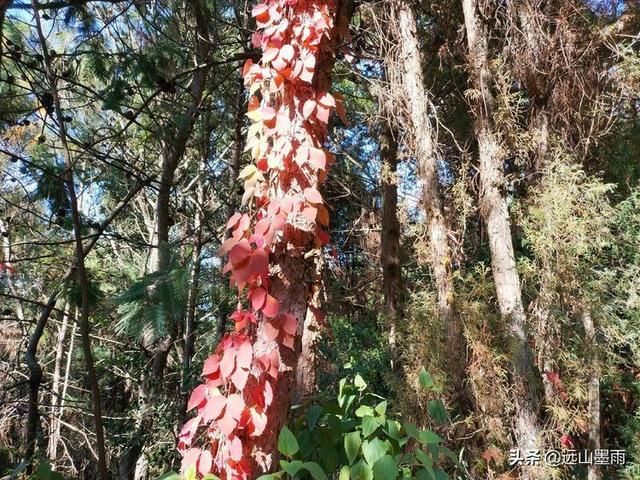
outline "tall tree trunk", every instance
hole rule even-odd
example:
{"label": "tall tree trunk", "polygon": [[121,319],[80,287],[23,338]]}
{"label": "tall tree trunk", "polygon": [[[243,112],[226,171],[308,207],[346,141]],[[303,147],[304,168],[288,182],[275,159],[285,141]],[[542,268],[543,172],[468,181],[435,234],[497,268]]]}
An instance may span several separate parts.
{"label": "tall tree trunk", "polygon": [[[492,119],[495,100],[491,90],[493,81],[490,69],[486,33],[477,12],[477,0],[462,0],[467,38],[472,88],[477,91],[473,107],[475,119],[475,132],[479,150],[480,196],[480,208],[487,230],[492,262],[492,272],[500,311],[509,328],[514,406],[513,426],[516,446],[522,450],[539,448],[541,439],[538,421],[538,380],[533,363],[526,330],[526,317],[523,304],[519,277],[516,266],[507,201],[503,194],[505,181],[503,169],[503,152]],[[536,466],[522,468],[521,477],[527,480],[544,479],[544,468]]]}
{"label": "tall tree trunk", "polygon": [[[278,458],[277,446],[279,433],[286,422],[291,402],[295,395],[297,367],[302,349],[302,340],[308,319],[309,304],[313,299],[313,292],[321,286],[313,284],[313,280],[317,279],[318,265],[317,261],[315,275],[305,259],[284,249],[284,252],[272,253],[270,258],[271,270],[271,293],[280,304],[280,311],[289,313],[297,319],[298,328],[294,349],[289,349],[276,340],[271,340],[267,321],[259,322],[254,345],[254,356],[258,357],[271,352],[278,352],[280,356],[280,374],[274,382],[273,391],[277,392],[266,413],[268,418],[266,430],[253,442],[244,444],[245,450],[252,452],[253,474],[257,476],[271,471],[277,466]],[[337,0],[333,36],[330,40],[331,44],[324,47],[324,54],[317,63],[315,71],[314,86],[318,92],[328,92],[331,85],[331,77],[336,51],[345,39],[353,12],[354,4],[351,0]],[[304,240],[298,239],[297,244],[310,246],[305,254],[313,254],[317,257],[322,254],[321,249],[316,248],[315,232],[299,232]],[[285,198],[293,191],[272,191],[270,198]],[[310,179],[313,187],[319,187],[318,179]]]}
{"label": "tall tree trunk", "polygon": [[54,364],[53,378],[51,390],[51,408],[48,449],[47,455],[53,465],[57,459],[57,448],[59,440],[56,434],[59,429],[59,414],[61,401],[60,388],[64,349],[69,320],[69,305],[67,304],[63,309],[63,316],[61,324],[59,327]]}
{"label": "tall tree trunk", "polygon": [[76,279],[81,291],[81,306],[79,318],[79,324],[83,354],[87,373],[87,380],[90,387],[96,439],[96,446],[98,465],[98,475],[101,480],[109,480],[102,414],[101,394],[94,363],[91,345],[89,316],[90,312],[90,303],[89,280],[85,265],[85,251],[82,234],[82,224],[75,187],[73,170],[74,164],[68,144],[62,108],[58,93],[56,76],[52,69],[50,56],[46,38],[42,28],[37,0],[32,0],[35,21],[44,61],[45,70],[53,102],[58,130],[58,135],[62,148],[65,164],[65,169],[63,176],[71,208],[75,245],[75,267]]}
{"label": "tall tree trunk", "polygon": [[385,316],[389,324],[389,342],[391,349],[393,367],[396,368],[397,358],[397,325],[399,318],[400,297],[402,292],[402,283],[400,259],[400,226],[397,213],[398,203],[398,186],[397,169],[399,161],[397,138],[384,114],[380,124],[379,138],[382,167],[382,203],[381,226],[381,262],[383,279],[384,309]]}
{"label": "tall tree trunk", "polygon": [[[589,364],[588,393],[589,429],[588,449],[592,452],[601,448],[601,420],[600,397],[600,370],[597,352],[596,330],[594,324],[591,312],[587,309],[582,312],[582,320],[585,333],[585,342],[588,353],[587,357]],[[599,466],[591,464],[588,468],[588,480],[599,480],[602,478]]]}
{"label": "tall tree trunk", "polygon": [[416,153],[420,175],[423,184],[422,201],[427,215],[428,229],[432,259],[432,266],[437,294],[439,315],[446,326],[448,346],[448,358],[451,363],[451,369],[455,391],[460,393],[464,391],[463,385],[465,365],[465,354],[463,334],[459,317],[455,310],[455,295],[452,271],[452,257],[443,210],[438,173],[438,157],[436,149],[436,136],[428,112],[429,99],[425,89],[415,15],[409,2],[402,1],[396,4],[400,36],[401,55],[403,62],[403,83],[409,106]]}

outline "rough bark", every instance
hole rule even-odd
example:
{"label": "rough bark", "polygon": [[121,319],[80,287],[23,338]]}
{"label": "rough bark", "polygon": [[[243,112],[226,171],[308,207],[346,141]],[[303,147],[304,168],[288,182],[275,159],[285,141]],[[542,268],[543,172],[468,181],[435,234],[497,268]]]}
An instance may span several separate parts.
{"label": "rough bark", "polygon": [[428,110],[429,101],[424,82],[417,31],[416,18],[409,2],[400,2],[397,6],[397,15],[401,36],[400,41],[403,64],[403,81],[413,127],[415,148],[422,185],[422,200],[427,216],[429,238],[431,250],[433,275],[437,292],[439,314],[446,327],[448,342],[448,353],[455,391],[461,393],[463,389],[465,362],[464,342],[460,319],[455,310],[455,296],[452,271],[452,257],[443,210],[438,173],[438,159],[435,134]]}
{"label": "rough bark", "polygon": [[301,347],[296,369],[296,384],[294,400],[298,405],[312,399],[317,395],[317,387],[318,359],[317,350],[325,325],[321,312],[325,298],[324,284],[322,278],[324,266],[324,258],[320,255],[315,258],[315,269],[313,273],[311,298],[308,303],[301,335]]}
{"label": "rough bark", "polygon": [[[462,0],[468,46],[469,63],[471,68],[471,86],[475,91],[473,109],[475,119],[475,133],[479,151],[480,195],[480,210],[486,226],[492,262],[492,271],[500,313],[507,323],[509,331],[514,405],[513,429],[517,447],[524,450],[539,448],[540,428],[537,417],[539,400],[537,389],[538,379],[535,372],[526,331],[526,317],[523,304],[519,277],[516,266],[507,201],[503,193],[504,188],[503,153],[492,119],[495,100],[492,93],[492,76],[489,66],[486,33],[477,13],[477,0]],[[544,469],[540,467],[522,467],[521,478],[528,480],[544,479]]]}
{"label": "rough bark", "polygon": [[[585,333],[585,342],[588,353],[587,358],[589,363],[588,392],[589,430],[588,448],[591,452],[601,449],[601,419],[600,396],[600,370],[597,352],[596,331],[590,310],[585,310],[582,314],[582,320]],[[588,480],[600,480],[602,476],[599,465],[589,465],[588,470]]]}
{"label": "rough bark", "polygon": [[400,299],[402,291],[402,281],[400,259],[400,226],[397,213],[398,203],[397,178],[397,169],[399,161],[397,139],[388,121],[384,117],[380,126],[379,138],[382,166],[382,198],[381,231],[381,263],[383,279],[384,309],[385,316],[389,324],[389,342],[392,352],[394,366],[397,354],[397,325],[399,318]]}
{"label": "rough bark", "polygon": [[[273,351],[279,351],[281,359],[280,374],[273,389],[276,394],[268,411],[267,431],[255,439],[255,443],[244,447],[252,452],[253,474],[257,476],[272,471],[277,465],[279,459],[277,446],[278,436],[287,419],[291,402],[295,395],[297,367],[302,347],[302,340],[309,303],[312,299],[315,277],[313,269],[301,256],[286,252],[271,255],[272,275],[271,294],[278,300],[282,311],[294,315],[298,322],[298,330],[294,350],[284,347],[276,340],[269,340],[265,327],[266,322],[260,322],[254,345],[254,355],[258,356]],[[337,48],[345,39],[340,36],[347,31],[353,13],[354,3],[350,0],[338,0],[334,28],[334,35],[331,48],[327,50],[327,56],[319,60],[316,69],[317,74],[314,82],[317,89],[321,91],[328,91],[331,84],[331,76]],[[307,245],[315,245],[315,234],[310,232]],[[272,198],[282,198],[287,192],[272,192]],[[322,254],[317,250],[316,255]]]}

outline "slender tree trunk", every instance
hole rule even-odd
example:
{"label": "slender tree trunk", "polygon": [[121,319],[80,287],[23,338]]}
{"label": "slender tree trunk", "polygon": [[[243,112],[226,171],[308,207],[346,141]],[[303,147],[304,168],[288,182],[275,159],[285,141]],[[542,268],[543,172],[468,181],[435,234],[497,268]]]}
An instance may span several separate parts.
{"label": "slender tree trunk", "polygon": [[[588,352],[587,356],[589,363],[588,396],[589,426],[589,434],[588,447],[591,452],[601,449],[601,419],[600,396],[600,369],[597,351],[596,331],[590,310],[585,310],[582,314],[583,325],[585,332],[585,341]],[[602,476],[599,465],[589,465],[588,470],[588,480],[600,480]]]}
{"label": "slender tree trunk", "polygon": [[398,147],[395,132],[393,132],[388,120],[383,116],[380,126],[379,139],[382,164],[382,204],[381,227],[381,262],[383,278],[384,308],[385,317],[389,323],[389,342],[391,349],[393,367],[397,364],[397,325],[399,318],[400,299],[402,291],[402,283],[400,259],[400,226],[397,213],[398,203],[398,186],[397,169],[399,161],[398,156]]}
{"label": "slender tree trunk", "polygon": [[[492,76],[489,67],[486,33],[477,13],[477,0],[462,0],[471,69],[471,86],[476,92],[477,100],[473,106],[475,118],[475,132],[479,150],[481,191],[480,196],[480,208],[487,230],[492,261],[492,271],[500,312],[509,326],[514,406],[514,434],[517,447],[522,450],[539,448],[541,439],[537,416],[539,403],[537,389],[538,379],[535,372],[526,331],[526,317],[523,304],[519,277],[516,266],[507,201],[503,194],[504,187],[503,154],[492,120],[495,99],[492,93]],[[544,479],[544,469],[540,467],[522,467],[521,478],[528,480]]]}
{"label": "slender tree trunk", "polygon": [[59,431],[59,414],[61,401],[60,388],[60,384],[63,360],[64,348],[69,321],[69,308],[68,304],[64,306],[62,322],[59,328],[57,342],[54,364],[53,378],[51,390],[51,408],[48,450],[48,457],[53,465],[57,459],[57,447],[59,439],[56,435],[56,432]]}
{"label": "slender tree trunk", "polygon": [[48,82],[53,100],[55,114],[58,127],[58,135],[60,140],[65,161],[65,170],[63,176],[70,202],[75,240],[75,262],[76,278],[81,290],[81,308],[79,318],[79,324],[88,382],[91,390],[94,422],[96,433],[96,448],[98,459],[98,475],[101,480],[108,480],[107,457],[104,436],[104,431],[102,415],[101,394],[95,368],[91,346],[89,315],[90,304],[89,291],[89,280],[85,265],[85,250],[82,238],[82,223],[78,205],[74,180],[73,169],[74,163],[67,142],[66,128],[64,124],[62,108],[56,84],[56,77],[52,69],[47,41],[42,28],[39,14],[37,10],[38,4],[37,0],[32,0],[32,4]]}
{"label": "slender tree trunk", "polygon": [[443,210],[438,173],[438,157],[435,144],[436,137],[428,112],[429,99],[425,89],[415,15],[409,2],[400,1],[397,5],[397,15],[400,32],[400,42],[403,65],[403,80],[405,91],[409,104],[416,153],[420,175],[423,184],[422,201],[427,215],[428,229],[432,259],[432,266],[437,294],[439,315],[446,326],[447,334],[448,356],[451,366],[452,378],[455,391],[459,393],[465,392],[463,385],[465,366],[465,355],[463,335],[459,316],[455,310],[455,295],[452,271],[452,257]]}

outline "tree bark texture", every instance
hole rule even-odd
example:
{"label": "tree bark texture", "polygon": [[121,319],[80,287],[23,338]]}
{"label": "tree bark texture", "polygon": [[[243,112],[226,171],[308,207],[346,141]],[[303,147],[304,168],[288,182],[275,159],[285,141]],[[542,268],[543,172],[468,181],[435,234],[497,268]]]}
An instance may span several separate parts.
{"label": "tree bark texture", "polygon": [[[585,333],[585,343],[588,353],[587,357],[589,364],[588,386],[587,390],[588,394],[589,430],[588,448],[591,452],[601,449],[601,418],[600,395],[600,370],[597,352],[596,330],[594,324],[591,312],[586,309],[582,314],[582,320]],[[600,480],[602,476],[599,465],[589,465],[588,470],[588,480]]]}
{"label": "tree bark texture", "polygon": [[455,310],[455,295],[452,271],[452,257],[443,210],[438,173],[438,156],[436,146],[436,136],[428,111],[429,101],[424,82],[422,62],[417,34],[416,18],[410,3],[405,1],[396,3],[397,14],[400,30],[400,42],[403,65],[403,82],[410,113],[419,171],[422,183],[422,200],[427,217],[433,274],[436,288],[439,314],[446,327],[449,360],[452,364],[451,369],[455,390],[462,393],[465,365],[464,341],[460,319]]}
{"label": "tree bark texture", "polygon": [[[462,0],[468,46],[469,63],[471,68],[471,86],[475,91],[473,108],[475,119],[475,132],[479,150],[480,196],[480,210],[486,226],[492,262],[492,271],[500,313],[508,325],[510,336],[510,348],[514,405],[513,429],[517,448],[524,450],[539,448],[541,434],[537,416],[539,404],[537,388],[538,380],[534,367],[526,331],[526,317],[523,304],[519,276],[517,271],[507,201],[503,193],[504,188],[503,153],[492,119],[495,101],[492,91],[492,75],[490,71],[486,33],[477,12],[477,0]],[[521,478],[527,480],[541,480],[545,479],[543,467],[522,467]]]}
{"label": "tree bark texture", "polygon": [[383,116],[380,125],[379,140],[382,165],[382,195],[381,234],[381,263],[383,279],[384,309],[385,316],[389,324],[389,342],[394,364],[396,363],[397,351],[397,332],[402,284],[400,253],[400,226],[398,218],[398,188],[397,169],[399,164],[397,139],[388,120]]}

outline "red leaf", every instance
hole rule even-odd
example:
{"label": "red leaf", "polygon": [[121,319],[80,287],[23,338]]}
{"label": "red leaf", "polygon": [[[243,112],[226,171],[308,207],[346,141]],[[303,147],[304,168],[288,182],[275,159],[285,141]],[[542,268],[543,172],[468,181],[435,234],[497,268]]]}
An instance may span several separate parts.
{"label": "red leaf", "polygon": [[201,449],[197,448],[191,448],[184,453],[182,462],[181,467],[181,471],[184,472],[197,462],[201,454]]}
{"label": "red leaf", "polygon": [[252,249],[247,239],[243,238],[230,250],[229,255],[229,260],[233,265],[237,265],[241,263],[247,259],[251,255]]}
{"label": "red leaf", "polygon": [[243,397],[239,394],[230,394],[227,400],[227,414],[236,420],[239,420],[245,407],[245,403]]}
{"label": "red leaf", "polygon": [[199,415],[186,422],[178,436],[178,448],[182,450],[187,447],[190,446],[202,420]]}
{"label": "red leaf", "polygon": [[237,352],[236,361],[238,366],[244,369],[250,369],[253,358],[253,347],[250,341],[247,340],[240,345]]}
{"label": "red leaf", "polygon": [[267,293],[265,289],[261,287],[253,288],[249,293],[249,298],[252,304],[252,306],[255,311],[259,311],[265,304]]}
{"label": "red leaf", "polygon": [[201,454],[198,461],[197,466],[197,471],[203,476],[211,472],[213,464],[213,458],[211,452],[205,449]]}
{"label": "red leaf", "polygon": [[189,411],[204,404],[206,400],[206,393],[207,389],[206,385],[202,384],[193,390],[188,403],[187,407],[187,411]]}
{"label": "red leaf", "polygon": [[237,368],[231,376],[231,380],[234,385],[239,391],[243,390],[247,382],[249,374],[249,371],[241,368]]}
{"label": "red leaf", "polygon": [[271,295],[267,295],[266,301],[262,311],[265,316],[270,318],[274,317],[278,314],[279,310],[279,304],[275,298]]}
{"label": "red leaf", "polygon": [[291,314],[284,314],[284,320],[282,326],[283,330],[290,335],[295,335],[297,331],[297,320],[295,316]]}
{"label": "red leaf", "polygon": [[227,224],[227,230],[231,229],[236,226],[236,225],[242,217],[242,213],[235,213],[229,220]]}
{"label": "red leaf", "polygon": [[318,209],[314,207],[305,207],[302,212],[302,215],[306,218],[311,222],[315,222],[318,213]]}
{"label": "red leaf", "polygon": [[324,150],[316,148],[311,148],[310,151],[310,157],[309,155],[310,163],[317,169],[326,170],[327,156]]}
{"label": "red leaf", "polygon": [[210,375],[218,372],[219,370],[220,355],[215,354],[210,356],[205,360],[202,373],[202,376],[206,377]]}
{"label": "red leaf", "polygon": [[310,187],[311,188],[306,188],[304,191],[304,196],[306,200],[310,203],[315,204],[322,204],[323,200],[321,195],[318,191],[317,189]]}
{"label": "red leaf", "polygon": [[208,400],[206,404],[200,411],[200,413],[204,422],[207,423],[211,421],[219,419],[226,405],[226,397],[219,394],[211,396]]}
{"label": "red leaf", "polygon": [[220,363],[220,369],[221,375],[225,378],[229,378],[233,372],[236,364],[235,359],[235,353],[236,353],[235,349],[229,348],[224,351],[222,359]]}
{"label": "red leaf", "polygon": [[316,101],[312,99],[308,99],[304,104],[303,109],[303,116],[306,120],[307,119],[312,116],[316,109],[317,105]]}

